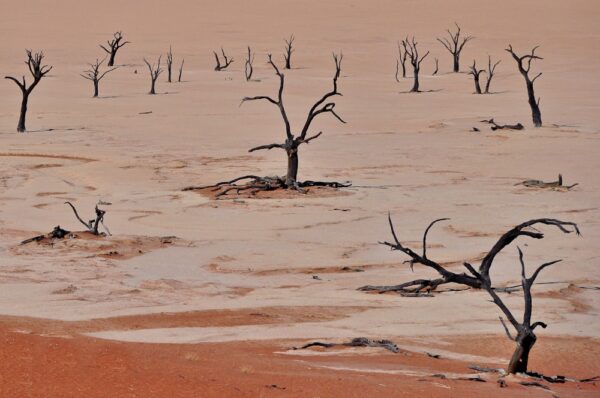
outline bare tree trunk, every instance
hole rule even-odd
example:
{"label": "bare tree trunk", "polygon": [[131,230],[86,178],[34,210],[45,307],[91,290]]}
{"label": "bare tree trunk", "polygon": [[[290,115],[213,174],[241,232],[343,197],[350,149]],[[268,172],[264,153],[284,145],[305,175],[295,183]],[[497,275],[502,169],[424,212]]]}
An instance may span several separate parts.
{"label": "bare tree trunk", "polygon": [[99,82],[96,80],[93,81],[94,85],[94,93],[93,97],[95,98],[98,97],[99,93]]}
{"label": "bare tree trunk", "polygon": [[411,92],[419,92],[419,73],[418,69],[415,69],[414,74],[414,82]]}
{"label": "bare tree trunk", "polygon": [[116,54],[116,50],[112,50],[110,53],[110,57],[107,66],[111,67],[114,66],[115,58]]}
{"label": "bare tree trunk", "polygon": [[19,132],[25,132],[26,130],[26,116],[28,100],[28,94],[24,91],[21,105],[20,114],[17,130]]}
{"label": "bare tree trunk", "polygon": [[453,72],[457,73],[458,71],[459,73],[459,55],[458,53],[453,55]]}
{"label": "bare tree trunk", "polygon": [[167,66],[168,78],[168,82],[171,83],[172,81],[172,71],[173,57],[172,48],[170,45],[169,51],[167,54]]}
{"label": "bare tree trunk", "polygon": [[178,80],[178,82],[181,82],[182,77],[182,73],[184,64],[184,60],[183,58],[179,69]]}
{"label": "bare tree trunk", "polygon": [[527,88],[528,96],[528,101],[531,108],[532,114],[532,119],[535,127],[541,127],[542,125],[541,112],[539,106],[539,100],[536,100],[535,96],[534,89],[533,81],[527,80],[526,84]]}
{"label": "bare tree trunk", "polygon": [[536,341],[536,336],[532,333],[528,333],[523,336],[519,336],[517,339],[517,344],[510,361],[507,369],[507,373],[512,374],[519,373],[523,373],[527,371],[529,354],[534,345]]}
{"label": "bare tree trunk", "polygon": [[287,151],[288,157],[288,162],[286,180],[286,184],[288,187],[292,187],[296,184],[297,178],[298,169],[299,165],[298,148],[293,148]]}
{"label": "bare tree trunk", "polygon": [[156,80],[152,79],[151,84],[151,89],[149,93],[149,94],[153,94],[152,95],[156,94],[155,91],[155,81]]}

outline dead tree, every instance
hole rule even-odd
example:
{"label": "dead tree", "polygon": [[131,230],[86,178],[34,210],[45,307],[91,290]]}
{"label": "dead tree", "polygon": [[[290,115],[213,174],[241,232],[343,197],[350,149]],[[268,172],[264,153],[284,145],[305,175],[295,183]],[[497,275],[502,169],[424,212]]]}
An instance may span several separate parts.
{"label": "dead tree", "polygon": [[469,72],[467,73],[472,76],[473,76],[475,86],[475,90],[476,94],[482,94],[482,92],[480,84],[480,74],[487,72],[483,69],[477,69],[476,65],[476,61],[474,60],[473,64],[470,68]]}
{"label": "dead tree", "polygon": [[510,44],[506,50],[506,51],[510,53],[517,63],[519,71],[525,79],[528,96],[528,101],[531,108],[534,127],[541,127],[542,123],[541,114],[539,106],[540,102],[540,98],[536,99],[534,89],[534,83],[536,79],[540,77],[542,73],[537,74],[532,80],[529,76],[529,72],[531,68],[531,64],[533,60],[540,60],[544,59],[534,54],[539,45],[535,47],[531,50],[531,54],[527,54],[519,57],[513,50],[512,46]]}
{"label": "dead tree", "polygon": [[432,75],[436,76],[439,70],[439,62],[438,58],[435,58],[435,69]]}
{"label": "dead tree", "polygon": [[[326,102],[332,97],[341,96],[337,85],[341,70],[342,55],[333,54],[335,65],[335,71],[332,90],[323,95],[309,110],[308,115],[300,133],[296,137],[292,132],[292,130],[283,101],[283,96],[285,80],[285,76],[273,62],[271,54],[268,54],[268,61],[278,77],[280,82],[277,99],[267,96],[246,97],[242,99],[242,104],[249,101],[265,100],[277,107],[284,122],[286,138],[285,143],[276,143],[258,146],[250,149],[249,153],[260,150],[268,150],[276,148],[283,149],[287,155],[287,174],[282,177],[262,177],[254,175],[248,175],[208,186],[192,186],[183,189],[188,190],[211,188],[221,191],[215,196],[221,197],[232,191],[237,193],[248,192],[253,195],[260,191],[270,191],[278,189],[292,189],[304,192],[306,187],[323,186],[338,188],[350,186],[350,183],[318,181],[298,181],[299,158],[298,154],[299,148],[302,144],[308,144],[315,139],[321,136],[322,131],[313,135],[309,135],[310,126],[317,116],[328,113],[332,115],[341,122],[346,123],[334,110],[336,102]],[[237,182],[247,180],[251,181],[243,185],[236,185]]]}
{"label": "dead tree", "polygon": [[178,82],[181,82],[183,69],[184,63],[185,60],[183,58],[179,69],[178,80]]}
{"label": "dead tree", "polygon": [[170,45],[169,51],[167,54],[167,66],[168,78],[168,82],[171,83],[172,81],[172,71],[173,57],[172,48]]}
{"label": "dead tree", "polygon": [[424,56],[420,57],[417,46],[418,44],[413,36],[411,41],[408,40],[408,38],[402,41],[402,43],[404,50],[408,55],[410,62],[413,67],[413,73],[414,81],[413,86],[410,92],[420,92],[419,87],[419,75],[421,63],[427,56],[429,54],[429,50]]}
{"label": "dead tree", "polygon": [[99,225],[102,225],[108,235],[112,235],[110,232],[104,223],[104,218],[106,211],[98,208],[98,203],[95,207],[95,218],[90,220],[86,222],[80,217],[75,207],[72,203],[68,201],[64,203],[69,205],[73,211],[75,216],[79,222],[85,226],[89,232],[95,235],[99,235],[103,234],[99,230]]}
{"label": "dead tree", "polygon": [[[358,288],[362,291],[391,292],[420,293],[422,290],[431,291],[444,284],[454,283],[481,290],[483,286],[480,277],[451,271],[439,263],[429,258],[427,254],[427,238],[430,230],[437,222],[449,220],[446,217],[432,221],[425,230],[422,240],[422,253],[420,254],[403,245],[398,239],[390,215],[388,220],[392,236],[395,241],[391,242],[384,241],[379,243],[389,247],[394,251],[401,251],[411,258],[404,262],[409,264],[411,271],[416,263],[437,271],[441,278],[433,279],[418,279],[397,285],[383,286],[375,286],[369,285]],[[578,236],[580,233],[578,227],[575,223],[546,218],[530,220],[516,226],[501,236],[495,244],[483,258],[478,268],[478,273],[488,280],[491,267],[496,256],[507,246],[520,236],[524,236],[536,239],[544,239],[544,234],[533,227],[540,224],[554,226],[564,233],[570,233],[574,231]],[[573,230],[568,229],[570,226]]]}
{"label": "dead tree", "polygon": [[289,39],[285,39],[285,45],[286,43],[284,50],[285,69],[291,69],[291,58],[292,54],[295,50],[293,48],[293,43],[295,39],[294,35],[292,34]]}
{"label": "dead tree", "polygon": [[33,54],[31,50],[26,50],[27,58],[26,63],[33,78],[33,81],[28,87],[24,74],[21,81],[11,76],[5,76],[5,78],[14,81],[22,91],[22,99],[20,111],[20,115],[17,128],[18,132],[26,132],[26,116],[29,96],[33,90],[41,80],[44,77],[49,73],[53,66],[42,65],[44,55],[42,51]]}
{"label": "dead tree", "polygon": [[[396,69],[395,78],[398,83],[399,81],[398,75],[399,73],[399,69],[401,65],[402,71],[402,78],[406,78],[406,63],[407,57],[408,55],[406,51],[403,51],[403,47],[401,44],[401,42],[397,42],[398,52],[398,56],[396,60]],[[405,39],[408,40],[408,38]]]}
{"label": "dead tree", "polygon": [[556,260],[545,263],[539,266],[531,276],[527,277],[523,258],[523,254],[520,248],[518,248],[519,260],[521,267],[521,283],[523,291],[524,303],[523,321],[519,322],[499,296],[493,287],[489,274],[485,275],[477,271],[468,263],[464,264],[471,274],[480,281],[481,285],[488,293],[491,297],[493,301],[500,309],[516,332],[515,336],[512,335],[507,325],[501,316],[500,320],[508,338],[517,343],[506,372],[510,374],[527,372],[529,354],[537,339],[534,331],[539,325],[543,328],[547,327],[546,323],[540,321],[532,322],[532,298],[531,289],[536,279],[542,270],[563,260]]}
{"label": "dead tree", "polygon": [[252,54],[250,46],[248,46],[248,52],[247,57],[245,63],[245,73],[246,81],[250,81],[252,77],[253,71],[254,54]]}
{"label": "dead tree", "polygon": [[82,77],[93,82],[94,88],[94,98],[98,97],[99,93],[99,83],[102,78],[108,73],[113,71],[119,67],[114,67],[105,71],[102,74],[100,71],[100,67],[103,63],[106,58],[106,56],[102,61],[96,60],[95,64],[89,63],[90,69],[87,70],[80,74]]}
{"label": "dead tree", "polygon": [[213,52],[216,61],[216,65],[214,69],[216,71],[221,71],[226,69],[230,64],[234,62],[233,58],[229,59],[226,55],[222,47],[221,46],[221,51],[223,58],[223,64],[221,64],[221,61],[217,53],[214,50]]}
{"label": "dead tree", "polygon": [[498,60],[498,61],[492,65],[492,63],[491,56],[488,55],[488,63],[487,78],[485,88],[485,94],[489,94],[491,92],[489,91],[492,79],[495,73],[495,70],[498,65],[501,61],[502,60]]}
{"label": "dead tree", "polygon": [[126,41],[122,42],[123,38],[122,31],[114,32],[113,39],[107,41],[107,46],[101,45],[100,46],[110,57],[107,66],[111,67],[114,66],[115,58],[118,50],[130,42]]}
{"label": "dead tree", "polygon": [[157,64],[153,64],[151,65],[144,57],[144,61],[148,67],[150,73],[151,81],[151,89],[149,93],[149,94],[153,95],[156,94],[155,89],[155,84],[158,77],[163,71],[161,67],[161,57],[163,56],[159,56]]}
{"label": "dead tree", "polygon": [[450,29],[446,29],[450,39],[444,37],[443,39],[437,38],[437,39],[451,54],[453,58],[453,72],[459,72],[460,55],[466,43],[475,38],[472,36],[463,36],[461,39],[461,29],[459,25],[455,23],[457,29],[455,33],[451,33]]}

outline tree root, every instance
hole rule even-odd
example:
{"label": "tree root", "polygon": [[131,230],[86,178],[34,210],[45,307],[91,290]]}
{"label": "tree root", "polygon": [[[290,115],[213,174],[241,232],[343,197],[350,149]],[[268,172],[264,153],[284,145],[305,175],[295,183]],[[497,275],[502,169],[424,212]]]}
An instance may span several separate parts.
{"label": "tree root", "polygon": [[273,191],[279,189],[289,189],[296,190],[302,193],[306,193],[309,191],[303,188],[316,187],[324,187],[337,188],[350,187],[352,183],[348,182],[343,183],[334,181],[315,181],[309,180],[302,182],[297,182],[289,186],[286,183],[285,178],[276,176],[264,177],[253,175],[246,175],[227,181],[223,181],[213,185],[201,186],[191,186],[183,188],[182,191],[187,191],[208,189],[212,192],[216,192],[215,198],[218,199],[222,197],[227,196],[232,192],[238,195],[243,192],[249,193],[249,195],[254,196],[259,192],[264,191]]}
{"label": "tree root", "polygon": [[379,347],[384,348],[392,352],[397,353],[400,351],[396,344],[389,340],[373,340],[363,337],[353,338],[350,342],[340,343],[329,343],[321,342],[317,341],[306,344],[300,347],[293,347],[294,350],[310,348],[315,346],[327,348],[337,346],[360,347]]}

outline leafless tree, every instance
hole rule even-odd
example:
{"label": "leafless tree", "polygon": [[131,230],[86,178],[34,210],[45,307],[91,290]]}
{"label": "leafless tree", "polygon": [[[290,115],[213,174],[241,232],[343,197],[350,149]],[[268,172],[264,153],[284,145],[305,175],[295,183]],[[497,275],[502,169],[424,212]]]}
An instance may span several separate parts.
{"label": "leafless tree", "polygon": [[455,23],[457,30],[453,33],[447,28],[447,32],[450,38],[436,38],[452,55],[453,59],[453,72],[459,72],[460,55],[466,43],[473,39],[473,36],[463,36],[461,39],[461,29],[459,25]]}
{"label": "leafless tree", "polygon": [[439,70],[439,62],[438,58],[435,58],[435,69],[432,75],[436,76]]}
{"label": "leafless tree", "polygon": [[225,53],[222,47],[221,46],[221,51],[223,58],[223,64],[221,64],[221,61],[217,53],[214,50],[213,52],[216,61],[216,65],[214,69],[216,71],[221,71],[226,69],[230,64],[234,62],[233,58],[229,59]]}
{"label": "leafless tree", "polygon": [[102,65],[106,58],[106,56],[101,62],[96,58],[96,62],[92,64],[92,63],[88,64],[91,68],[80,74],[82,77],[93,82],[94,88],[94,98],[98,97],[99,93],[99,83],[102,78],[107,74],[117,69],[119,67],[114,67],[107,70],[103,72],[100,71],[101,64]]}
{"label": "leafless tree", "polygon": [[472,76],[473,76],[475,86],[475,90],[476,94],[482,94],[482,92],[480,84],[480,74],[486,72],[485,69],[478,69],[476,65],[476,61],[474,60],[473,64],[470,68],[469,72],[467,73]]}
{"label": "leafless tree", "polygon": [[411,287],[417,287],[411,292],[418,293],[423,289],[431,290],[442,284],[451,282],[485,290],[502,312],[516,332],[515,337],[510,333],[509,328],[501,316],[500,320],[509,339],[517,343],[507,369],[507,373],[523,373],[527,372],[529,354],[537,339],[534,330],[539,326],[546,328],[546,323],[538,321],[532,323],[532,298],[531,289],[542,270],[563,260],[554,260],[540,265],[531,276],[527,278],[522,250],[518,248],[519,260],[521,267],[521,287],[523,291],[524,303],[523,321],[519,322],[500,297],[498,293],[508,290],[494,287],[491,279],[490,271],[494,258],[507,246],[520,236],[525,236],[541,240],[545,235],[533,226],[542,225],[554,226],[564,233],[568,234],[574,232],[580,236],[579,228],[575,223],[546,218],[529,220],[513,228],[500,237],[489,252],[485,255],[477,269],[468,262],[463,263],[464,267],[469,271],[470,275],[463,273],[459,274],[448,270],[440,264],[427,257],[427,236],[429,231],[435,223],[449,219],[439,219],[431,222],[424,232],[422,255],[401,244],[397,237],[390,217],[388,218],[394,242],[380,242],[392,249],[401,251],[410,257],[409,264],[412,270],[413,264],[421,264],[438,272],[443,277],[436,280],[417,280],[394,286],[366,286],[359,289],[362,290],[383,292],[388,291],[397,291],[402,292]]}
{"label": "leafless tree", "polygon": [[118,31],[113,34],[113,39],[107,41],[107,46],[101,45],[99,46],[106,52],[110,55],[109,61],[107,66],[111,67],[114,66],[115,58],[118,50],[130,42],[126,41],[122,42],[123,38],[122,32]]}
{"label": "leafless tree", "polygon": [[[328,113],[332,115],[341,122],[346,123],[334,110],[336,104],[332,101],[327,102],[332,97],[342,95],[338,90],[338,79],[340,75],[343,56],[334,54],[335,70],[332,90],[323,95],[310,109],[303,127],[299,135],[294,136],[283,101],[283,96],[285,80],[285,76],[273,62],[271,54],[268,54],[268,61],[278,77],[280,82],[277,99],[265,95],[243,98],[242,103],[258,100],[265,100],[277,107],[284,122],[286,138],[284,143],[277,143],[258,146],[250,149],[249,153],[260,150],[269,150],[275,148],[283,149],[287,155],[287,172],[285,177],[263,177],[252,175],[243,176],[229,181],[225,181],[211,186],[195,186],[184,188],[184,190],[191,190],[209,188],[220,190],[216,197],[226,195],[232,191],[238,193],[246,191],[255,194],[260,191],[269,191],[277,189],[293,189],[303,192],[305,187],[317,186],[342,187],[349,186],[349,183],[313,181],[305,181],[301,182],[297,180],[299,162],[298,149],[303,144],[307,144],[321,136],[322,131],[313,135],[309,135],[310,126],[317,116]],[[238,181],[251,180],[246,185],[235,185]]]}
{"label": "leafless tree", "polygon": [[542,123],[541,114],[539,106],[540,102],[540,98],[536,99],[534,89],[534,83],[536,79],[540,77],[542,73],[537,74],[532,80],[529,76],[529,74],[531,67],[532,60],[540,60],[544,59],[534,54],[539,45],[532,49],[530,54],[520,56],[515,53],[511,45],[505,50],[510,53],[517,63],[520,72],[525,80],[528,96],[528,101],[531,108],[534,127],[541,127]]}
{"label": "leafless tree", "polygon": [[100,203],[95,206],[95,218],[88,221],[84,221],[79,215],[75,207],[72,203],[68,201],[64,203],[69,205],[73,211],[75,216],[79,222],[85,226],[89,232],[95,235],[100,235],[101,233],[99,230],[99,225],[102,225],[106,231],[107,235],[111,235],[109,230],[104,224],[104,218],[106,211],[99,208],[98,206]]}
{"label": "leafless tree", "polygon": [[167,54],[167,66],[168,78],[168,82],[171,83],[172,81],[172,71],[173,57],[172,48],[170,45],[169,50],[169,51]]}
{"label": "leafless tree", "polygon": [[184,63],[185,60],[183,58],[179,69],[178,80],[178,82],[181,82],[183,69]]}
{"label": "leafless tree", "polygon": [[489,94],[491,92],[489,91],[492,79],[495,73],[495,70],[498,65],[501,61],[502,60],[498,60],[498,61],[492,65],[492,63],[491,56],[488,55],[488,63],[487,78],[485,88],[485,94]]}
{"label": "leafless tree", "polygon": [[246,81],[250,81],[252,77],[253,71],[254,54],[252,54],[250,46],[248,46],[248,52],[247,57],[245,63],[245,73]]}
{"label": "leafless tree", "polygon": [[402,45],[405,51],[408,55],[410,62],[413,67],[413,72],[414,82],[412,87],[411,92],[420,92],[419,87],[419,75],[421,63],[429,54],[429,50],[425,55],[420,58],[417,46],[418,44],[413,37],[409,42],[408,38],[402,41]]}
{"label": "leafless tree", "polygon": [[[398,54],[398,56],[396,60],[396,69],[395,78],[398,83],[399,81],[399,77],[398,79],[400,65],[402,69],[402,77],[406,79],[406,64],[407,56],[408,56],[407,52],[403,50],[403,47],[400,42],[397,42]],[[408,40],[408,38],[405,39]]]}
{"label": "leafless tree", "polygon": [[293,48],[293,43],[295,39],[294,35],[292,34],[289,39],[285,40],[285,49],[284,55],[285,65],[285,69],[291,69],[291,58],[292,54],[295,50]]}
{"label": "leafless tree", "polygon": [[563,260],[556,260],[545,263],[539,266],[531,276],[527,278],[522,250],[518,247],[519,259],[521,267],[521,284],[523,292],[524,304],[523,320],[519,322],[499,296],[493,287],[489,275],[483,275],[477,271],[468,263],[464,264],[471,274],[479,280],[482,286],[488,293],[491,297],[493,301],[500,309],[516,332],[515,337],[511,334],[509,328],[501,316],[500,320],[509,339],[517,343],[506,372],[510,374],[527,372],[529,354],[537,339],[534,330],[539,326],[546,328],[547,324],[540,321],[532,322],[532,296],[531,289],[536,279],[542,270]]}
{"label": "leafless tree", "polygon": [[52,68],[52,66],[42,65],[44,55],[42,51],[34,53],[30,50],[26,50],[27,58],[25,62],[27,64],[29,71],[33,78],[33,82],[28,86],[24,74],[21,80],[11,76],[5,76],[5,78],[14,81],[22,91],[22,99],[20,111],[20,115],[17,128],[18,132],[26,132],[26,115],[29,96],[33,90],[38,84],[42,78],[48,74]]}
{"label": "leafless tree", "polygon": [[163,71],[161,67],[161,57],[163,56],[159,56],[157,64],[153,64],[151,65],[144,57],[144,61],[148,67],[150,73],[151,81],[151,89],[149,93],[153,95],[156,94],[155,89],[155,84],[158,77]]}

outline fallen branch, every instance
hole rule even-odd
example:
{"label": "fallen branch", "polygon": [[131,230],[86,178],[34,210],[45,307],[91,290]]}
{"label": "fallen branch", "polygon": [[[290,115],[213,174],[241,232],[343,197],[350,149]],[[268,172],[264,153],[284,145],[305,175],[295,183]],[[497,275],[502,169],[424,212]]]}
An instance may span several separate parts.
{"label": "fallen branch", "polygon": [[363,337],[353,338],[350,342],[340,343],[329,343],[317,341],[306,344],[300,347],[293,347],[294,350],[310,348],[316,346],[320,347],[329,348],[337,346],[360,347],[379,347],[384,348],[392,352],[397,353],[399,352],[399,348],[396,344],[389,340],[373,340]]}
{"label": "fallen branch", "polygon": [[56,226],[50,233],[36,236],[22,241],[20,244],[22,245],[27,244],[34,241],[38,242],[46,238],[49,239],[62,239],[66,236],[70,234],[71,232],[63,229],[59,226]]}
{"label": "fallen branch", "polygon": [[556,181],[549,182],[545,182],[541,180],[537,180],[533,179],[529,180],[525,180],[514,185],[516,186],[519,185],[523,185],[530,188],[552,189],[565,190],[569,190],[580,184],[576,183],[571,185],[563,185],[563,179],[560,173]]}
{"label": "fallen branch", "polygon": [[506,129],[513,130],[523,130],[524,126],[520,123],[509,125],[508,124],[500,125],[495,122],[493,118],[488,120],[483,120],[480,122],[485,123],[492,124],[491,130],[495,131],[498,130]]}

